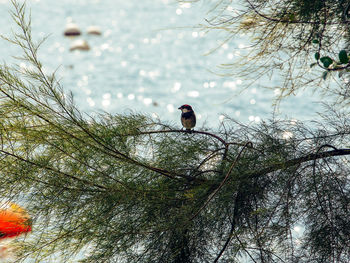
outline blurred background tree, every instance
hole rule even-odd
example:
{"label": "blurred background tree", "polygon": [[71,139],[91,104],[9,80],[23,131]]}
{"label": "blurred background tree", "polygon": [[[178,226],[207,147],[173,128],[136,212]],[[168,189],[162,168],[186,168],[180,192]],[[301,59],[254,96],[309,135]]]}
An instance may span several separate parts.
{"label": "blurred background tree", "polygon": [[[4,64],[0,67],[0,189],[3,200],[13,200],[25,206],[33,218],[33,231],[23,240],[18,240],[18,261],[51,262],[81,261],[86,262],[335,262],[348,262],[350,258],[349,171],[349,140],[350,126],[347,112],[329,107],[320,122],[314,122],[308,125],[297,121],[267,121],[251,126],[244,126],[228,116],[216,130],[196,130],[190,133],[170,124],[136,113],[125,115],[111,115],[107,113],[92,117],[79,111],[75,106],[72,95],[65,93],[55,75],[45,73],[37,57],[39,43],[33,43],[29,20],[25,16],[25,6],[14,1],[13,17],[21,30],[8,40],[24,49],[22,58],[32,65],[25,69]],[[333,72],[338,60],[335,56],[346,37],[327,39],[333,32],[330,28],[335,24],[345,30],[347,18],[345,1],[243,1],[244,13],[227,18],[217,16],[209,21],[209,27],[227,30],[231,35],[242,30],[254,35],[255,47],[251,59],[245,61],[244,65],[235,64],[236,69],[248,75],[250,67],[271,73],[277,69],[287,73],[284,96],[294,91],[309,75],[301,70],[315,62],[314,52],[320,53],[315,66],[326,72]],[[348,65],[344,53],[338,58],[346,72]],[[328,63],[320,59],[329,55]],[[311,86],[318,89],[312,81],[308,81]],[[217,9],[225,2],[220,0]],[[300,80],[295,74],[303,74]]]}

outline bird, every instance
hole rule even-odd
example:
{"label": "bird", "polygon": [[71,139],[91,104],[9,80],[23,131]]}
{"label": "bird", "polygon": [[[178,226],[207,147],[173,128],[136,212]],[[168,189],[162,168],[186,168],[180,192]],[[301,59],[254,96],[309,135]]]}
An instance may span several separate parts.
{"label": "bird", "polygon": [[191,129],[195,127],[196,123],[196,117],[194,112],[191,106],[186,104],[183,105],[178,108],[178,109],[182,111],[181,117],[181,121],[182,125],[187,131],[191,131]]}

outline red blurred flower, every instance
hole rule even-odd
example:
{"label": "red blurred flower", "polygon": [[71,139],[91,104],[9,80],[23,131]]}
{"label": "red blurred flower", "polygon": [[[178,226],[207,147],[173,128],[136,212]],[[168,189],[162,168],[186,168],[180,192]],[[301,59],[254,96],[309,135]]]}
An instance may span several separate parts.
{"label": "red blurred flower", "polygon": [[26,211],[18,205],[11,203],[7,209],[0,209],[0,239],[8,238],[17,236],[23,233],[30,232],[31,230],[31,221],[30,217]]}

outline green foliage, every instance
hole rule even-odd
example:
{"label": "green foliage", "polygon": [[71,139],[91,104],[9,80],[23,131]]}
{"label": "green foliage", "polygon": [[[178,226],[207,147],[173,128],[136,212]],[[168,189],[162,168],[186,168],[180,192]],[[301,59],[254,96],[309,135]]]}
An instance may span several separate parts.
{"label": "green foliage", "polygon": [[326,80],[329,75],[329,72],[328,71],[324,71],[322,75],[323,80]]}
{"label": "green foliage", "polygon": [[[72,96],[66,94],[54,75],[45,75],[37,58],[38,46],[34,44],[24,14],[24,6],[14,2],[14,19],[23,31],[11,41],[23,48],[25,60],[34,66],[23,72],[18,67],[0,66],[0,193],[3,200],[13,200],[25,206],[33,217],[33,233],[20,243],[18,261],[53,262],[66,262],[77,254],[84,255],[80,262],[239,262],[243,256],[254,262],[347,262],[350,256],[349,233],[350,218],[348,207],[350,198],[349,163],[350,149],[343,148],[349,140],[350,126],[347,112],[342,114],[330,108],[320,123],[313,122],[312,129],[297,121],[269,121],[247,127],[228,117],[216,130],[196,130],[191,133],[141,114],[116,115],[102,114],[94,118],[81,113],[76,107]],[[292,229],[299,224],[306,226],[302,241],[298,239]],[[300,9],[299,14],[308,10]]]}
{"label": "green foliage", "polygon": [[316,60],[319,60],[320,58],[320,53],[318,52],[316,52],[315,55],[314,55]]}
{"label": "green foliage", "polygon": [[[239,52],[240,56],[229,63],[222,64],[218,73],[246,79],[241,87],[244,89],[257,82],[263,82],[263,87],[274,88],[276,83],[269,85],[268,78],[272,76],[281,82],[277,84],[281,89],[282,93],[276,98],[277,102],[285,97],[295,94],[300,90],[310,89],[328,98],[333,98],[336,105],[342,107],[349,102],[349,83],[344,84],[342,79],[347,79],[349,74],[347,70],[350,66],[347,58],[343,50],[338,61],[339,50],[348,49],[350,36],[349,32],[349,2],[341,0],[285,0],[277,1],[269,0],[265,1],[257,0],[241,0],[237,1],[218,1],[209,14],[205,24],[201,24],[203,30],[210,30],[221,31],[220,37],[224,35],[221,43],[226,43],[230,44],[231,40],[240,38],[244,35],[249,44],[242,50],[234,44],[230,46],[230,52]],[[322,53],[325,60],[310,70],[310,64],[314,62],[313,56],[317,61],[322,57],[318,55]],[[339,79],[330,71],[342,71]],[[325,81],[323,70],[329,71],[327,81]]]}
{"label": "green foliage", "polygon": [[318,19],[317,14],[321,13],[323,9],[325,6],[325,1],[321,0],[293,0],[295,1],[290,1],[292,2],[293,10],[297,13],[299,17],[301,17],[306,20],[314,19]]}
{"label": "green foliage", "polygon": [[345,50],[341,50],[339,53],[339,59],[342,64],[347,64],[349,61],[349,59],[346,51]]}
{"label": "green foliage", "polygon": [[325,68],[328,68],[333,62],[333,61],[330,57],[326,56],[325,57],[321,57],[320,60],[323,64]]}

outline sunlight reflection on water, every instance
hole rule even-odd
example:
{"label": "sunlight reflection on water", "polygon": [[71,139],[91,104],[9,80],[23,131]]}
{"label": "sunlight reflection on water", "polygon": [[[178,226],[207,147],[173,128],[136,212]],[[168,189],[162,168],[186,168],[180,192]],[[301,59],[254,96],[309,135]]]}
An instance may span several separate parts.
{"label": "sunlight reflection on water", "polygon": [[[270,117],[272,110],[271,99],[280,94],[278,79],[271,81],[275,89],[269,90],[259,88],[265,84],[259,81],[251,88],[236,96],[235,92],[246,83],[244,79],[238,79],[216,75],[208,71],[220,72],[217,67],[222,63],[230,63],[249,47],[249,43],[244,42],[244,35],[222,45],[217,52],[206,56],[202,55],[216,47],[224,39],[216,33],[207,33],[192,26],[203,23],[209,7],[202,3],[185,3],[179,4],[166,0],[148,0],[142,1],[88,0],[36,1],[32,0],[27,2],[32,12],[33,35],[36,39],[50,34],[41,49],[40,58],[48,72],[58,69],[57,73],[65,89],[72,91],[79,108],[87,112],[103,110],[113,113],[122,113],[129,109],[160,116],[162,120],[178,123],[179,113],[176,108],[184,103],[193,105],[197,113],[212,126],[216,126],[222,119],[221,114],[226,114],[243,122],[257,122]],[[294,118],[311,118],[309,114],[314,112],[311,95],[307,99],[293,98],[282,104],[283,113]],[[13,24],[8,13],[10,6],[9,1],[0,0],[0,16],[1,33],[9,34],[10,30],[8,25]],[[74,22],[83,33],[77,38],[64,38],[63,33],[66,24]],[[70,46],[75,39],[85,39],[92,48],[88,51],[69,51]],[[0,45],[3,60],[10,59],[14,49],[3,40]],[[88,26],[94,26],[102,31],[100,36],[87,34]],[[234,12],[233,7],[229,6],[228,10]]]}

